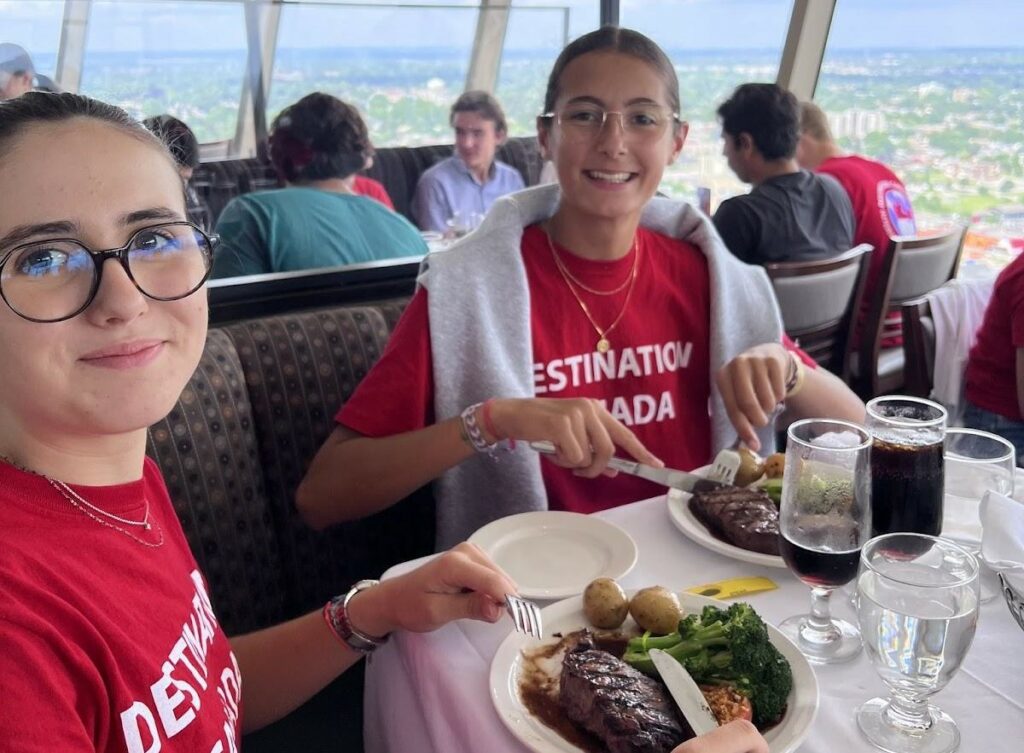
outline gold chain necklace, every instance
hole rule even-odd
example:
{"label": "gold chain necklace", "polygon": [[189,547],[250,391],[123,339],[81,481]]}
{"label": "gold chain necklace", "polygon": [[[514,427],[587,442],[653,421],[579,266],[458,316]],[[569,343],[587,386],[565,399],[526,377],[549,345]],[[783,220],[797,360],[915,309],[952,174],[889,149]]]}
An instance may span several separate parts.
{"label": "gold chain necklace", "polygon": [[[67,484],[27,468],[0,454],[0,459],[18,469],[41,478],[48,482],[55,489],[74,507],[99,524],[117,531],[143,545],[148,547],[155,548],[161,546],[164,540],[162,529],[150,522],[150,509],[148,500],[145,500],[145,512],[142,521],[131,520],[114,515],[89,502],[76,492]],[[127,529],[103,519],[104,517],[125,525],[140,528],[146,532],[154,529],[158,538],[154,543],[140,538]]]}
{"label": "gold chain necklace", "polygon": [[629,304],[634,289],[638,271],[638,264],[641,251],[638,238],[634,242],[636,246],[636,254],[628,285],[627,295],[622,307],[613,322],[606,328],[601,328],[590,313],[589,309],[574,287],[570,276],[562,266],[548,235],[550,249],[554,258],[555,264],[567,286],[586,317],[600,337],[595,348],[600,353],[605,353],[612,348],[608,336],[620,322]]}
{"label": "gold chain necklace", "polygon": [[[545,232],[549,248],[563,276],[568,278],[578,287],[588,292],[596,295],[607,296],[618,294],[630,284],[636,268],[638,254],[634,255],[632,268],[623,282],[612,290],[605,291],[599,290],[589,287],[583,283],[568,270],[554,246],[553,241],[549,233]],[[638,243],[636,234],[630,251],[635,251]]]}

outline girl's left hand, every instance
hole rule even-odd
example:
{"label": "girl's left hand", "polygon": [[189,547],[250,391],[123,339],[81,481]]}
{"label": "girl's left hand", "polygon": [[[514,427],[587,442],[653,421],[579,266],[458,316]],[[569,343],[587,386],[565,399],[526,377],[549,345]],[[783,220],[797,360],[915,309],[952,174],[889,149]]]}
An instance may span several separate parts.
{"label": "girl's left hand", "polygon": [[755,452],[761,448],[755,430],[768,425],[775,407],[785,399],[785,379],[791,355],[780,343],[767,343],[750,348],[727,363],[714,377],[730,419],[742,441]]}
{"label": "girl's left hand", "polygon": [[516,585],[478,546],[464,542],[411,572],[383,582],[358,594],[349,604],[349,614],[353,625],[361,632],[376,636],[383,636],[397,629],[419,632],[433,631],[455,620],[466,618],[495,623],[504,613],[505,595],[519,593]]}

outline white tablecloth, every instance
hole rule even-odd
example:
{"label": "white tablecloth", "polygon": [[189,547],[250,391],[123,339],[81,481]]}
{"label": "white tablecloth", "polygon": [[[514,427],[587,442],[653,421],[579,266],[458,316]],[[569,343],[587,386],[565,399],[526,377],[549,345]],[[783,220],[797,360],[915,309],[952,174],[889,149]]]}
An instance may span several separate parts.
{"label": "white tablecloth", "polygon": [[[367,670],[365,701],[365,748],[368,753],[523,753],[527,750],[503,725],[492,705],[489,684],[490,660],[510,630],[509,619],[492,626],[463,620],[431,634],[398,634],[371,658]],[[935,697],[935,702],[956,720],[962,732],[962,753],[1020,753],[1024,748],[1024,633],[1013,621],[1001,596],[982,605],[976,638],[965,663],[949,685]],[[745,597],[773,625],[794,614],[806,612],[810,602],[809,589],[783,569],[762,568],[713,553],[686,538],[672,526],[663,496],[598,514],[629,532],[639,546],[639,559],[633,571],[620,582],[627,589],[659,584],[679,588],[747,575],[765,575],[778,583],[780,589]],[[872,753],[876,750],[860,736],[853,715],[860,702],[885,693],[885,687],[863,653],[854,662],[815,668],[821,691],[819,712],[800,753]],[[856,621],[853,612],[842,592],[833,597],[833,613]]]}

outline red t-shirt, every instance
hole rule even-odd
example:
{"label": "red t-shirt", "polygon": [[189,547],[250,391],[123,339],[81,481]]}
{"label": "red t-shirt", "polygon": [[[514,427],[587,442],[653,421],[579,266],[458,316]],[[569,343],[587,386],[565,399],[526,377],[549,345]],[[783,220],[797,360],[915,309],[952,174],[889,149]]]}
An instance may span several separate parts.
{"label": "red t-shirt", "polygon": [[997,280],[974,346],[970,352],[966,374],[965,397],[979,407],[1016,421],[1024,421],[1017,398],[1016,350],[1024,347],[1024,254],[1021,254],[1001,272]]}
{"label": "red t-shirt", "polygon": [[129,530],[150,544],[163,537],[162,545],[150,548],[99,522],[72,505],[42,477],[28,474],[0,461],[0,749],[7,753],[142,753],[147,752],[232,753],[238,749],[240,729],[240,683],[238,665],[212,611],[205,584],[185,540],[157,466],[147,458],[142,479],[134,483],[105,487],[73,487],[86,501],[120,517],[141,521],[148,500],[152,531]]}
{"label": "red t-shirt", "polygon": [[[597,323],[606,329],[622,311],[622,318],[607,336],[613,348],[603,355],[596,351],[598,336],[556,266],[543,230],[534,225],[525,230],[521,247],[530,293],[535,396],[561,398],[585,397],[601,400],[610,412],[635,432],[641,441],[670,467],[692,469],[708,463],[711,457],[709,403],[711,388],[709,342],[710,298],[706,256],[690,244],[641,228],[636,249],[613,263],[584,260],[559,247],[558,252],[568,271],[585,285],[598,290],[612,290],[628,279],[638,252],[636,286],[627,304],[628,286],[618,294],[605,296],[578,291]],[[417,291],[391,337],[383,355],[336,416],[337,422],[363,435],[379,437],[415,430],[433,423],[433,387],[426,290]],[[663,493],[664,489],[642,479],[622,474],[615,478],[584,479],[546,461],[541,467],[551,509],[590,513]]]}
{"label": "red t-shirt", "polygon": [[383,184],[373,179],[358,174],[355,178],[353,189],[355,193],[375,199],[390,209],[394,210],[393,204]]}
{"label": "red t-shirt", "polygon": [[[848,194],[852,204],[856,221],[854,244],[869,243],[875,248],[870,258],[865,295],[865,304],[862,308],[860,319],[862,325],[868,304],[874,294],[882,267],[886,259],[890,238],[896,236],[915,236],[917,231],[913,209],[904,185],[896,175],[882,163],[858,156],[853,155],[826,159],[818,166],[817,172],[828,174],[838,180]],[[883,340],[883,347],[894,347],[902,344],[902,337],[893,337]],[[899,316],[897,313],[886,326],[893,330],[898,329]]]}

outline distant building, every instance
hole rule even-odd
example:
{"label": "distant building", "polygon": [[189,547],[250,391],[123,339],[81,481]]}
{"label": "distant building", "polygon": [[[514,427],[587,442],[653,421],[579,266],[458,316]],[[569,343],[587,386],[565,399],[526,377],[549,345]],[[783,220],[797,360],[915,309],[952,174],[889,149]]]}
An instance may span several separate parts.
{"label": "distant building", "polygon": [[830,126],[835,138],[851,137],[860,139],[873,132],[884,131],[888,128],[885,114],[878,111],[854,110],[833,113],[829,115]]}

